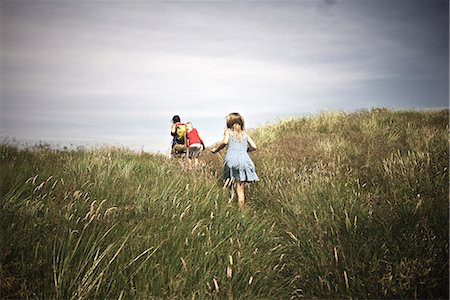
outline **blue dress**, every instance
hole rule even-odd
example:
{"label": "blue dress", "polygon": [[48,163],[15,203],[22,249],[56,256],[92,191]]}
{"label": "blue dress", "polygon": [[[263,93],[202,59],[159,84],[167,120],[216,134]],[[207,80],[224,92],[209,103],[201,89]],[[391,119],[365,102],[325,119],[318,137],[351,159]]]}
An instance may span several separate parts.
{"label": "blue dress", "polygon": [[240,143],[234,136],[233,131],[230,131],[230,137],[227,146],[227,151],[224,159],[224,163],[223,178],[238,181],[250,182],[259,181],[259,179],[256,173],[255,166],[247,152],[247,145],[248,141],[247,136],[245,132],[243,132],[242,138]]}

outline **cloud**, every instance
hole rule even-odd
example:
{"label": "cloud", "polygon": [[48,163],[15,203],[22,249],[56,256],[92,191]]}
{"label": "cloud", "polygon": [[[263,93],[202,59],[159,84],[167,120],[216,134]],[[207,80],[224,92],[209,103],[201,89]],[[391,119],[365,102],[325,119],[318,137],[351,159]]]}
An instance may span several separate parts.
{"label": "cloud", "polygon": [[[438,11],[429,11],[427,20],[414,21],[414,7],[424,7],[422,2],[413,0],[412,7],[389,3],[369,4],[352,1],[336,1],[332,3],[310,1],[292,2],[110,2],[20,2],[2,2],[1,68],[2,74],[2,130],[9,134],[33,137],[80,139],[84,136],[101,140],[140,140],[152,132],[161,145],[166,138],[168,121],[172,115],[178,113],[205,127],[209,138],[217,138],[213,131],[221,132],[224,116],[231,111],[242,111],[252,125],[292,114],[312,112],[326,108],[350,109],[395,103],[417,105],[437,88],[446,85],[448,60],[448,48],[436,39],[449,31],[428,25],[436,19],[445,24]],[[447,103],[448,93],[439,88],[436,103]],[[435,36],[428,33],[423,27],[435,29]],[[410,83],[421,87],[411,92]]]}

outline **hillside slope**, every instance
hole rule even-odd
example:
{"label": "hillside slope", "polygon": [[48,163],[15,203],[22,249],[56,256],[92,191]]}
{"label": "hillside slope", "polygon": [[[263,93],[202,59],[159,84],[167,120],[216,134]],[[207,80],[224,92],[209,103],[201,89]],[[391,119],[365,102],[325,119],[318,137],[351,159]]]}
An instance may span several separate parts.
{"label": "hillside slope", "polygon": [[366,298],[448,298],[448,132],[449,110],[423,111],[393,111],[379,109],[352,113],[327,112],[316,116],[293,118],[252,130],[251,134],[259,148],[252,156],[261,182],[247,188],[247,210],[238,212],[236,203],[229,203],[229,192],[222,189],[220,176],[223,154],[215,155],[205,152],[202,158],[205,166],[189,171],[180,160],[169,160],[164,156],[133,152],[117,148],[59,151],[39,147],[33,150],[21,150],[9,145],[1,145],[1,225],[2,239],[1,298],[27,297],[50,298],[221,298],[225,297],[286,299],[293,298],[355,297]]}

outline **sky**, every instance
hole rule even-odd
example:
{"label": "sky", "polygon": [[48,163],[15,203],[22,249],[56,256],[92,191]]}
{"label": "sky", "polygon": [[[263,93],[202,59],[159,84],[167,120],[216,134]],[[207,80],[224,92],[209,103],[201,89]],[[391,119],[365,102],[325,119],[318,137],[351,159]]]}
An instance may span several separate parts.
{"label": "sky", "polygon": [[44,141],[64,145],[95,145],[114,144],[150,152],[168,153],[171,137],[169,133],[172,115],[179,114],[183,122],[191,121],[209,146],[222,139],[226,114],[237,111],[244,116],[247,128],[252,128],[293,116],[313,115],[325,111],[352,111],[382,107],[394,109],[413,109],[448,108],[449,101],[449,0],[322,0],[271,1],[83,1],[0,0],[0,73],[1,77],[0,136],[30,142]]}

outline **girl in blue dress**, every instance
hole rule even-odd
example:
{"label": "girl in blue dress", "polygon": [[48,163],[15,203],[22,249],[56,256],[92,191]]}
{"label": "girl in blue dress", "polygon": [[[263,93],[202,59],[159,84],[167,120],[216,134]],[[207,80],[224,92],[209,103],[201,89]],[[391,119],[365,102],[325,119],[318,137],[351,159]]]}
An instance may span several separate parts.
{"label": "girl in blue dress", "polygon": [[225,186],[229,187],[236,181],[236,190],[238,197],[239,208],[243,209],[245,201],[244,186],[246,182],[253,182],[260,181],[256,173],[254,164],[248,154],[248,152],[256,150],[256,145],[254,142],[244,129],[244,118],[238,113],[231,113],[226,118],[226,122],[227,128],[224,133],[224,138],[216,148],[212,150],[212,153],[216,153],[226,146],[227,146],[227,152],[224,159],[223,177],[225,180]]}

